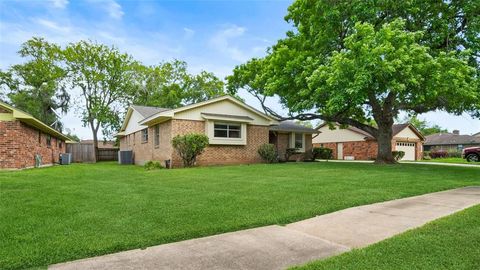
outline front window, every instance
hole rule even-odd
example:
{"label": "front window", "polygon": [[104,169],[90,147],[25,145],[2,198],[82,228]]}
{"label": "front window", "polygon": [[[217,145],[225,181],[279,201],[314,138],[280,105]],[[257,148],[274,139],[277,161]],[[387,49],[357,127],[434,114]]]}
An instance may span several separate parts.
{"label": "front window", "polygon": [[303,147],[303,134],[301,133],[295,133],[294,149],[295,148],[302,149]]}
{"label": "front window", "polygon": [[159,125],[156,125],[154,131],[154,140],[155,146],[158,146],[159,145],[160,135],[160,129]]}
{"label": "front window", "polygon": [[142,142],[144,143],[148,142],[148,128],[144,129],[142,131]]}
{"label": "front window", "polygon": [[219,138],[241,138],[241,125],[239,124],[233,124],[215,123],[214,126],[214,137]]}

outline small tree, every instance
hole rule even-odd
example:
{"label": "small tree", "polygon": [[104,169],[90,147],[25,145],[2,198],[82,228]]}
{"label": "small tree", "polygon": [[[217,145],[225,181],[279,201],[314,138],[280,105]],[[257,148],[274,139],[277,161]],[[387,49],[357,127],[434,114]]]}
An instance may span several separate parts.
{"label": "small tree", "polygon": [[184,167],[190,167],[194,165],[196,161],[197,156],[201,154],[208,145],[209,141],[207,136],[203,134],[198,134],[192,133],[190,134],[182,135],[178,135],[173,138],[172,143],[173,147],[175,148],[182,159]]}

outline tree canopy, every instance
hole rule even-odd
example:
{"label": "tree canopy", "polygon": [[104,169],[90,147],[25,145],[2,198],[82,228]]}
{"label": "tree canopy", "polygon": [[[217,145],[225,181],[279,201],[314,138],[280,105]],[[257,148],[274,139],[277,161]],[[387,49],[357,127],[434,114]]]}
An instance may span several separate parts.
{"label": "tree canopy", "polygon": [[135,67],[138,63],[129,55],[121,53],[115,48],[108,47],[104,45],[85,41],[81,41],[67,46],[63,53],[68,71],[68,80],[71,90],[79,88],[81,92],[81,101],[77,105],[82,118],[82,122],[90,127],[93,136],[95,148],[98,148],[98,132],[100,127],[102,127],[103,134],[107,136],[118,130],[121,124],[121,116],[129,99],[129,94],[134,87]]}
{"label": "tree canopy", "polygon": [[212,73],[201,71],[198,75],[190,74],[187,69],[187,63],[183,61],[175,60],[170,62],[164,62],[157,65],[148,67],[144,66],[139,67],[137,81],[138,79],[138,86],[132,94],[132,103],[139,105],[152,106],[170,108],[175,108],[190,104],[196,103],[220,96],[225,94],[223,82]]}
{"label": "tree canopy", "polygon": [[58,45],[48,42],[41,38],[33,38],[22,44],[18,53],[21,57],[27,60],[25,63],[14,65],[8,70],[0,73],[1,82],[6,88],[6,95],[14,106],[28,112],[48,125],[52,125],[59,130],[62,128],[60,120],[55,112],[58,109],[65,113],[68,109],[70,96],[63,85],[62,81],[66,73],[60,64],[62,51]]}
{"label": "tree canopy", "polygon": [[357,127],[372,134],[379,142],[378,163],[395,163],[391,151],[392,125],[399,112],[422,113],[434,110],[443,110],[458,114],[467,111],[475,113],[478,108],[480,94],[478,83],[478,40],[479,26],[477,1],[358,1],[298,0],[291,5],[286,19],[294,25],[296,31],[290,31],[269,50],[266,57],[252,60],[235,68],[233,75],[228,78],[230,92],[234,93],[244,87],[264,103],[266,96],[278,95],[281,101],[289,110],[289,116],[282,116],[264,105],[266,111],[280,118],[305,120],[318,119]]}
{"label": "tree canopy", "polygon": [[405,123],[409,123],[416,127],[424,136],[427,136],[433,134],[442,133],[446,133],[449,131],[448,130],[436,124],[429,123],[428,121],[420,119],[415,115],[408,117],[406,117],[400,122]]}

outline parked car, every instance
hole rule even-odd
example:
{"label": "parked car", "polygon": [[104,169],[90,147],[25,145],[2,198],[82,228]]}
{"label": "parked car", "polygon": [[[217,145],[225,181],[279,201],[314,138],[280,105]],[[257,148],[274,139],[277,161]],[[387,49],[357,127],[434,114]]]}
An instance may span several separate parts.
{"label": "parked car", "polygon": [[462,157],[468,161],[469,162],[480,162],[480,147],[471,147],[463,149],[462,153]]}

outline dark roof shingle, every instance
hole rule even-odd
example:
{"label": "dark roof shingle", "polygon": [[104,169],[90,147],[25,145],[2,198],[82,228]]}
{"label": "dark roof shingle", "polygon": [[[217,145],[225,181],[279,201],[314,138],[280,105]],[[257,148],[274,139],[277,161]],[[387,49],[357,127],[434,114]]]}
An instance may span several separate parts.
{"label": "dark roof shingle", "polygon": [[134,105],[130,106],[139,113],[145,118],[146,118],[157,113],[170,110],[169,108],[165,108],[146,106]]}
{"label": "dark roof shingle", "polygon": [[313,133],[318,133],[318,131],[312,128],[307,127],[294,122],[295,121],[283,121],[278,125],[274,126],[270,126],[270,130],[272,131],[289,132],[294,132]]}
{"label": "dark roof shingle", "polygon": [[437,133],[439,134],[434,134],[426,136],[426,140],[425,145],[429,146],[430,145],[448,145],[469,144],[480,144],[480,137],[477,137],[469,135],[461,135],[450,133]]}

